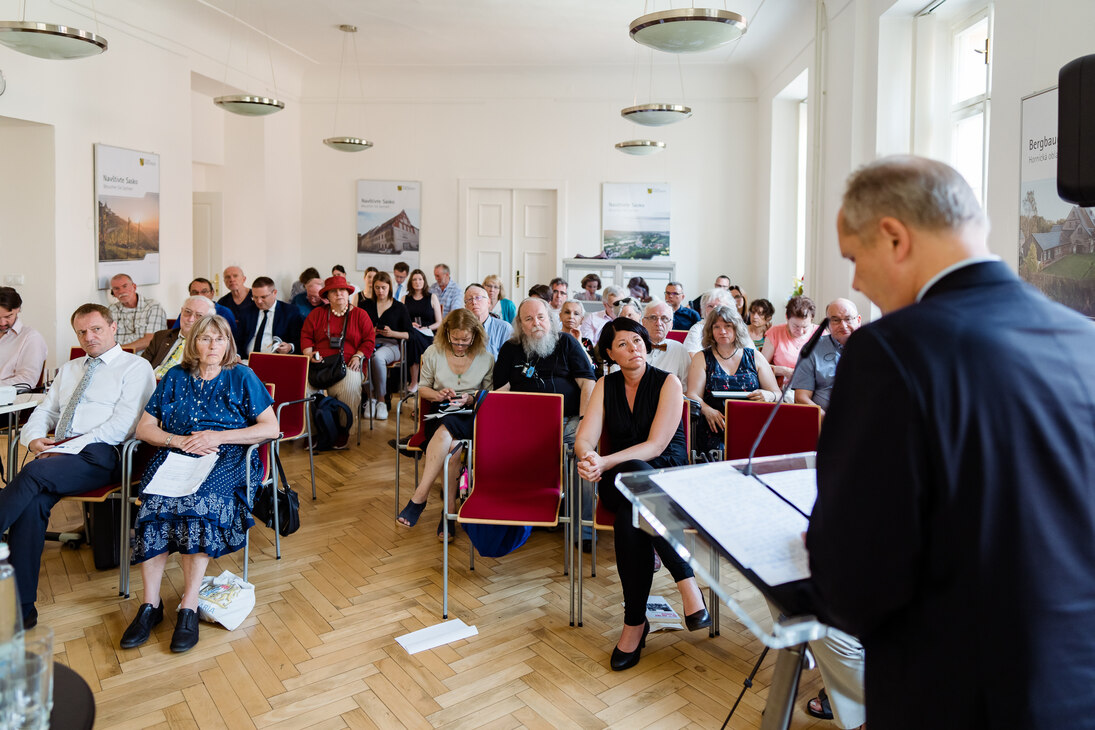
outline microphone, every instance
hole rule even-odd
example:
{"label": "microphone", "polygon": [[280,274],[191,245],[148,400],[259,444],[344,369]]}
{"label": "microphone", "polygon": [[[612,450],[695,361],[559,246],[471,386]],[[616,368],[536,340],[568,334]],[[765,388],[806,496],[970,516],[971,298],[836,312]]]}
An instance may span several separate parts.
{"label": "microphone", "polygon": [[791,385],[794,376],[803,360],[811,355],[830,324],[827,316],[808,341],[800,350],[798,359],[781,392],[774,407],[751,447],[746,467],[743,474],[747,476],[753,476],[752,466],[755,453],[779,409],[783,404],[785,396]]}

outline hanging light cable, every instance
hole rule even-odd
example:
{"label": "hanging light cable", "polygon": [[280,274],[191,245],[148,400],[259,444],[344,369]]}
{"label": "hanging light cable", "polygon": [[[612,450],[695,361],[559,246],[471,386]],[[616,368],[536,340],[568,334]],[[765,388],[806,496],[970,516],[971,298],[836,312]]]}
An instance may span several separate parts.
{"label": "hanging light cable", "polygon": [[[108,41],[98,34],[64,25],[30,21],[26,21],[26,0],[22,0],[21,5],[20,21],[0,21],[0,44],[27,55],[50,60],[72,60],[90,57],[106,51],[108,47]],[[98,30],[97,12],[93,1],[92,7],[94,24]]]}
{"label": "hanging light cable", "polygon": [[[337,130],[338,116],[341,103],[341,93],[347,41],[353,41],[354,63],[357,72],[360,97],[364,102],[364,95],[357,53],[356,40],[357,27],[349,24],[342,24],[337,27],[347,35],[343,41],[338,79],[338,87],[336,91],[336,106],[334,120],[333,132]],[[342,152],[357,152],[369,149],[373,146],[372,142],[362,138],[351,136],[333,136],[322,140],[325,145]]]}

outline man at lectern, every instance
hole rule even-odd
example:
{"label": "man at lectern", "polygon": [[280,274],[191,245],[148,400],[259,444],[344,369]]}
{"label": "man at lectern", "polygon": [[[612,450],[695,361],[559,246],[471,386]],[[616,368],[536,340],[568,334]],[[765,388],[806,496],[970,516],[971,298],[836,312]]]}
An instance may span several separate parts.
{"label": "man at lectern", "polygon": [[1095,367],[1095,324],[1046,298],[1022,282],[987,246],[989,223],[966,182],[950,166],[918,157],[890,157],[871,163],[851,175],[837,222],[841,254],[855,264],[853,285],[881,308],[885,316],[852,334],[842,355],[818,448],[818,496],[807,537],[813,580],[831,622],[861,639],[865,649],[867,723],[869,728],[923,727],[927,708],[932,726],[960,728],[1074,728],[1095,726]]}

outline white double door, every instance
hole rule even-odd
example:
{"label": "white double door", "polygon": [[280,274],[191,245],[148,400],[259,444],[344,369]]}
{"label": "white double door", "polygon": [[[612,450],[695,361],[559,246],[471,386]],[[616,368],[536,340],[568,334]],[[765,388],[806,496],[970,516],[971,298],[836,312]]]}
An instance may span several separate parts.
{"label": "white double door", "polygon": [[498,275],[504,283],[507,297],[519,303],[526,295],[530,287],[536,284],[545,284],[558,275],[557,242],[559,189],[554,188],[479,187],[469,186],[466,190],[464,213],[465,264],[470,275],[467,281],[481,281],[490,274]]}

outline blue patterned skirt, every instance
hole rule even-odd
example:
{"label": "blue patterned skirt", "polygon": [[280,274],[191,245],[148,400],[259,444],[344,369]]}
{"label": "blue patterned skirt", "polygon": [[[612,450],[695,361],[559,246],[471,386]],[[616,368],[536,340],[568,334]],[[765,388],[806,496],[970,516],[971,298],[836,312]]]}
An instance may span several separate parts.
{"label": "blue patterned skirt", "polygon": [[[141,484],[142,502],[138,515],[133,546],[133,563],[139,563],[162,553],[205,554],[215,558],[239,550],[244,546],[247,531],[253,524],[246,492],[246,445],[223,445],[219,447],[220,455],[211,473],[195,493],[182,497],[143,494],[144,489],[169,453],[166,449],[159,450],[148,466]],[[257,482],[262,473],[257,453],[252,460],[252,479]]]}

